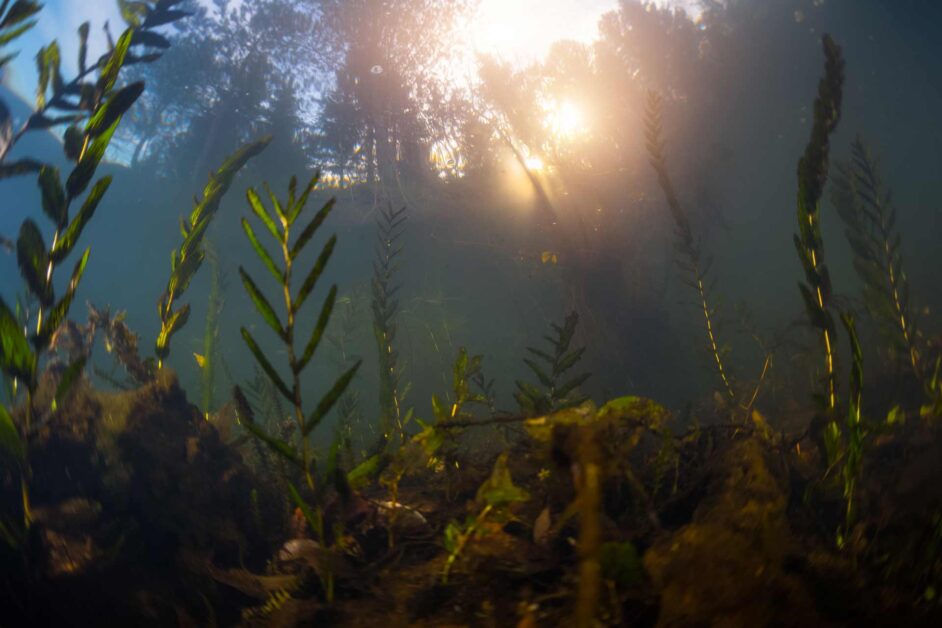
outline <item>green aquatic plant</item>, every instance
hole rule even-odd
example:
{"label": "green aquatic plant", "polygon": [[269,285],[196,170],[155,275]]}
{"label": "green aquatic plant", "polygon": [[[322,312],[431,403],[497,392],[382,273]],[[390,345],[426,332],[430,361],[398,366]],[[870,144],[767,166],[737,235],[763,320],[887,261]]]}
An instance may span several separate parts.
{"label": "green aquatic plant", "polygon": [[[114,90],[121,67],[158,60],[170,45],[170,40],[153,30],[179,20],[191,14],[173,8],[184,0],[159,0],[155,2],[133,2],[139,18],[114,43],[109,35],[109,50],[92,63],[88,62],[89,21],[79,27],[78,75],[68,82],[61,74],[61,50],[56,40],[42,47],[36,56],[38,76],[35,110],[14,134],[5,105],[0,106],[0,179],[39,171],[44,164],[28,157],[9,163],[4,163],[9,151],[26,133],[46,130],[65,125],[64,145],[67,156],[74,162],[79,155],[90,158],[99,150],[103,153],[107,143],[102,138],[111,134],[118,118],[140,95],[144,84],[136,83],[119,90]],[[3,48],[35,25],[36,17],[44,5],[31,0],[4,0],[0,5],[0,69],[18,54],[4,53]],[[86,80],[96,72],[98,81]],[[91,166],[91,161],[87,158],[85,166]]]}
{"label": "green aquatic plant", "polygon": [[403,234],[403,225],[407,219],[405,206],[395,211],[391,205],[381,212],[377,224],[377,240],[371,285],[372,295],[373,329],[378,351],[380,430],[384,443],[389,443],[395,435],[400,443],[405,441],[405,426],[408,421],[407,413],[402,407],[406,391],[401,386],[402,370],[394,344],[397,330],[396,318],[399,302],[396,295],[402,286],[393,284],[393,277],[397,269],[396,261],[402,251],[402,246],[396,243]]}
{"label": "green aquatic plant", "polygon": [[181,219],[181,230],[183,241],[179,249],[175,249],[171,255],[171,270],[167,285],[158,302],[158,310],[161,326],[155,345],[155,351],[158,361],[158,368],[162,367],[164,361],[169,355],[171,338],[187,323],[191,307],[187,304],[175,309],[175,305],[189,286],[205,258],[204,240],[207,230],[218,210],[222,199],[230,187],[235,176],[249,160],[260,153],[271,142],[271,135],[261,139],[245,144],[229,157],[216,172],[210,174],[209,181],[203,191],[202,198],[194,201],[194,208],[188,218]]}
{"label": "green aquatic plant", "polygon": [[[4,0],[0,5],[0,51],[5,46],[23,35],[35,26],[38,20],[33,18],[42,10],[42,5],[38,2],[27,0],[19,0],[11,5],[10,0]],[[0,55],[0,69],[16,57],[18,52]],[[4,146],[0,146],[0,155],[5,153]],[[1,122],[7,123],[7,119]]]}
{"label": "green aquatic plant", "polygon": [[[134,46],[147,45],[144,25],[127,29],[94,65],[87,65],[87,44],[89,28],[87,22],[79,30],[78,77],[67,83],[61,75],[61,52],[55,41],[42,48],[36,58],[39,75],[35,111],[14,135],[6,105],[0,111],[0,179],[38,171],[42,210],[51,223],[53,235],[48,246],[39,225],[29,217],[22,223],[15,246],[18,264],[30,294],[36,299],[37,306],[23,322],[0,296],[0,370],[16,383],[21,382],[26,394],[22,419],[17,426],[6,407],[0,413],[0,444],[14,463],[20,484],[23,530],[30,528],[32,518],[29,495],[29,452],[37,421],[46,411],[34,407],[41,359],[52,343],[54,335],[67,316],[91,252],[87,246],[75,263],[63,294],[56,296],[56,269],[69,257],[110,186],[113,177],[107,175],[93,182],[94,177],[121,119],[145,90],[142,81],[118,88],[121,70],[128,64],[149,60],[132,53]],[[67,124],[64,136],[64,156],[74,164],[64,183],[58,169],[26,157],[12,164],[3,163],[11,148],[29,131],[44,130]],[[42,5],[21,0],[12,4],[5,0],[0,6],[0,48],[31,28]],[[69,387],[77,381],[86,363],[81,357],[66,368],[49,410],[53,413]],[[72,207],[84,197],[77,212]],[[85,80],[97,71],[97,80]],[[3,64],[13,57],[4,55]],[[147,7],[158,13],[163,9]]]}
{"label": "green aquatic plant", "polygon": [[525,358],[524,362],[537,378],[542,387],[520,380],[516,381],[517,390],[514,395],[523,413],[530,415],[546,414],[566,407],[578,405],[588,398],[579,393],[579,388],[590,376],[589,372],[572,377],[566,375],[580,362],[586,347],[570,349],[578,323],[578,315],[574,311],[566,317],[562,326],[551,324],[554,336],[543,336],[550,346],[549,351],[531,347],[526,348],[536,359]]}
{"label": "green aquatic plant", "polygon": [[854,267],[863,284],[864,301],[871,316],[890,341],[893,352],[904,356],[913,374],[920,383],[925,384],[925,369],[918,341],[919,335],[915,312],[910,302],[908,278],[903,267],[900,235],[896,227],[897,210],[893,204],[890,193],[883,185],[876,160],[859,136],[853,143],[850,162],[838,164],[832,184],[831,199],[845,226],[845,232],[854,254]]}
{"label": "green aquatic plant", "polygon": [[455,442],[456,430],[474,425],[476,421],[468,407],[472,405],[486,405],[488,401],[485,395],[471,390],[472,380],[481,372],[483,356],[479,355],[470,356],[465,347],[461,347],[452,368],[452,389],[450,395],[443,397],[433,393],[431,401],[434,421],[426,422],[416,419],[422,429],[408,440],[394,453],[384,452],[372,456],[351,472],[347,479],[353,484],[362,483],[365,478],[382,473],[381,482],[390,490],[392,501],[397,502],[399,484],[403,477],[425,467],[430,467],[438,471],[457,467]]}
{"label": "green aquatic plant", "polygon": [[[334,350],[333,361],[338,374],[342,374],[359,359],[352,351],[361,328],[362,310],[367,298],[356,290],[353,294],[339,297],[335,307],[340,312],[333,317],[338,323],[326,336]],[[353,468],[355,456],[352,450],[355,438],[362,442],[375,435],[376,425],[365,423],[360,403],[359,391],[353,387],[348,388],[337,402],[337,437],[341,439],[348,468]]]}
{"label": "green aquatic plant", "polygon": [[828,432],[839,429],[835,421],[837,409],[836,354],[835,324],[831,311],[832,290],[829,272],[823,258],[823,242],[820,224],[820,202],[828,174],[829,137],[836,127],[840,119],[844,71],[844,65],[841,50],[828,34],[822,39],[825,58],[825,75],[820,82],[814,108],[814,121],[810,140],[798,165],[798,184],[797,213],[799,232],[793,240],[804,271],[805,283],[798,283],[810,323],[821,335],[825,363],[823,405]]}
{"label": "green aquatic plant", "polygon": [[505,452],[498,456],[490,476],[478,489],[475,499],[475,514],[469,515],[464,522],[452,521],[446,526],[444,534],[444,547],[447,553],[442,575],[443,582],[447,582],[451,569],[472,540],[483,538],[489,531],[485,523],[505,523],[511,518],[509,507],[513,504],[527,501],[530,497],[526,491],[514,484],[507,464],[508,454]]}
{"label": "green aquatic plant", "polygon": [[[331,236],[325,244],[313,266],[306,272],[299,288],[295,291],[292,284],[296,261],[312,240],[334,206],[334,199],[329,200],[294,237],[293,228],[305,209],[309,196],[318,182],[319,175],[315,175],[297,197],[297,179],[291,179],[287,201],[283,203],[266,187],[273,209],[266,208],[257,192],[250,188],[247,197],[251,210],[276,242],[281,255],[281,263],[276,262],[257,236],[248,218],[241,219],[243,230],[260,260],[272,276],[283,300],[284,323],[256,282],[241,265],[238,270],[245,289],[262,318],[283,344],[287,354],[290,379],[285,381],[246,326],[241,328],[242,337],[258,364],[281,396],[291,405],[295,426],[293,444],[285,441],[256,424],[251,410],[240,389],[236,387],[235,394],[242,424],[251,434],[271,448],[275,454],[295,467],[303,479],[308,492],[320,497],[328,484],[324,481],[315,482],[315,462],[310,440],[311,433],[323,421],[347,388],[360,366],[359,360],[341,375],[308,415],[305,410],[302,395],[301,375],[310,364],[323,337],[336,301],[337,285],[331,286],[309,338],[300,354],[295,347],[298,316],[324,271],[336,245],[336,236]],[[287,486],[291,497],[308,521],[323,547],[326,539],[320,501],[312,508],[292,481],[288,480]],[[332,598],[332,578],[326,577],[325,583],[328,599]],[[324,478],[334,478],[336,474],[329,463]]]}
{"label": "green aquatic plant", "polygon": [[838,532],[838,543],[842,545],[855,517],[855,494],[862,468],[865,431],[862,419],[863,359],[854,317],[848,313],[841,313],[841,320],[848,336],[851,348],[850,382],[843,426],[838,422],[839,406],[837,397],[836,342],[835,327],[831,309],[832,288],[829,273],[823,257],[823,242],[820,225],[820,203],[828,175],[830,137],[840,120],[844,74],[844,63],[841,50],[828,34],[822,39],[825,58],[825,75],[819,83],[811,138],[798,165],[798,210],[799,232],[793,239],[805,273],[806,283],[799,284],[810,322],[821,333],[825,360],[825,385],[823,403],[825,424],[822,437],[829,470],[840,465],[844,499],[846,503],[844,525]]}
{"label": "green aquatic plant", "polygon": [[678,199],[669,175],[665,152],[665,143],[662,136],[663,98],[657,93],[652,91],[648,94],[645,117],[645,139],[650,162],[655,171],[673,220],[677,241],[675,246],[679,256],[677,262],[684,274],[683,280],[696,294],[698,307],[702,313],[707,345],[728,402],[735,401],[735,394],[723,360],[725,350],[718,342],[716,324],[717,311],[715,305],[711,305],[709,272],[712,260],[704,258],[701,245],[695,238],[688,214]]}
{"label": "green aquatic plant", "polygon": [[464,411],[466,406],[470,404],[488,404],[488,399],[484,394],[473,392],[471,388],[472,381],[480,374],[483,360],[483,356],[479,355],[470,356],[465,347],[460,347],[452,369],[452,391],[450,404],[435,393],[432,397],[432,407],[436,422],[441,423],[461,418],[471,417]]}
{"label": "green aquatic plant", "polygon": [[219,355],[218,343],[219,331],[219,322],[224,302],[224,295],[226,287],[226,278],[220,266],[217,249],[208,239],[204,245],[205,255],[209,263],[211,272],[211,283],[208,297],[206,317],[204,328],[202,354],[193,354],[200,369],[201,378],[200,383],[201,406],[206,415],[213,410],[216,385],[216,366]]}
{"label": "green aquatic plant", "polygon": [[[827,442],[831,442],[831,450],[841,448],[843,461],[841,476],[844,498],[846,503],[844,529],[838,538],[838,543],[842,544],[843,535],[849,534],[856,514],[855,499],[856,489],[862,468],[864,439],[865,435],[862,420],[863,362],[862,350],[859,341],[853,316],[845,313],[840,316],[851,345],[851,366],[849,390],[843,435],[830,428],[826,433]],[[843,436],[844,443],[833,441]]]}

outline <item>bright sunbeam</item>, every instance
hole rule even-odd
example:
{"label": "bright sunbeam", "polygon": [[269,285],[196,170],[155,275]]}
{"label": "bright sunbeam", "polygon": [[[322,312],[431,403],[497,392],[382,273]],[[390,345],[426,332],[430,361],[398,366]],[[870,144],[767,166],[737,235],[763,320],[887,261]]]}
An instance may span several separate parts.
{"label": "bright sunbeam", "polygon": [[526,168],[531,171],[541,171],[544,167],[544,163],[542,159],[537,156],[529,156],[525,161]]}
{"label": "bright sunbeam", "polygon": [[583,110],[577,105],[571,101],[566,100],[561,102],[551,102],[547,108],[546,123],[556,137],[563,139],[570,139],[585,132],[586,128],[586,122]]}

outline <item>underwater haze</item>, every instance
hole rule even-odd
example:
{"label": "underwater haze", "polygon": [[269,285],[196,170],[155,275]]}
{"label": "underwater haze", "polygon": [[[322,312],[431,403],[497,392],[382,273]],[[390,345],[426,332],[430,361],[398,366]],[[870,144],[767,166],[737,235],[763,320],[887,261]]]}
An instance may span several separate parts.
{"label": "underwater haze", "polygon": [[103,626],[857,626],[942,625],[942,248],[942,3],[929,0],[152,0],[0,0],[0,626]]}

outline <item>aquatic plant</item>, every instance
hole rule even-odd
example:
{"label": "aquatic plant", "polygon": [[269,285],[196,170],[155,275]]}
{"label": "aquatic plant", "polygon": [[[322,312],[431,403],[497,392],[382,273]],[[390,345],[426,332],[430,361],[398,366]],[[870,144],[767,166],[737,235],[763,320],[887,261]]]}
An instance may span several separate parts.
{"label": "aquatic plant", "polygon": [[645,139],[650,162],[655,171],[673,220],[677,242],[675,246],[679,256],[676,262],[684,274],[683,282],[695,291],[699,308],[702,312],[707,344],[728,402],[735,401],[735,393],[723,361],[724,348],[718,343],[716,325],[717,310],[715,305],[711,305],[709,272],[712,260],[704,259],[700,243],[695,239],[688,214],[678,199],[668,172],[662,129],[663,99],[657,92],[651,91],[648,95],[645,114]]}
{"label": "aquatic plant", "polygon": [[393,284],[393,276],[397,268],[396,261],[402,251],[402,246],[396,244],[403,233],[403,225],[407,219],[405,206],[395,211],[390,204],[380,215],[377,221],[377,240],[371,285],[372,295],[373,329],[378,353],[379,385],[380,430],[384,445],[388,444],[396,433],[400,443],[405,440],[405,425],[408,421],[402,408],[405,392],[400,389],[401,369],[394,343],[397,330],[396,320],[398,301],[395,296],[402,286]]}
{"label": "aquatic plant", "polygon": [[[28,289],[37,302],[34,320],[20,321],[0,296],[0,369],[7,377],[23,383],[26,393],[22,423],[17,426],[7,408],[0,409],[0,443],[18,470],[24,531],[31,526],[28,455],[37,417],[34,401],[41,358],[49,348],[54,335],[67,317],[91,251],[87,246],[74,266],[64,293],[56,299],[55,271],[70,255],[113,180],[109,175],[91,183],[122,117],[145,90],[142,81],[118,88],[120,73],[126,65],[157,59],[160,54],[137,56],[131,51],[136,46],[165,48],[165,39],[147,29],[159,24],[167,24],[187,14],[167,10],[177,2],[161,2],[153,6],[140,2],[146,21],[125,30],[95,64],[87,64],[88,22],[79,28],[78,76],[66,83],[61,74],[61,52],[55,40],[37,53],[38,82],[34,112],[14,135],[6,105],[0,109],[0,179],[38,171],[43,211],[53,226],[52,242],[47,246],[40,228],[31,217],[23,221],[16,243],[17,262]],[[27,157],[10,164],[2,163],[12,148],[26,133],[67,124],[63,146],[66,158],[74,164],[64,184],[58,169]],[[21,0],[11,4],[6,0],[0,6],[0,46],[4,46],[36,24],[32,18],[42,9],[39,3]],[[58,402],[84,369],[84,357],[67,366],[53,400]],[[80,209],[70,216],[73,205],[84,195]],[[0,66],[11,60],[12,55],[3,55]],[[97,81],[85,80],[97,72]]]}
{"label": "aquatic plant", "polygon": [[[865,434],[862,419],[861,404],[863,385],[863,359],[854,319],[852,315],[845,313],[840,317],[848,335],[851,347],[851,366],[849,390],[844,428],[843,459],[841,474],[844,498],[846,503],[844,529],[838,533],[838,544],[842,545],[846,534],[850,531],[856,513],[855,504],[855,493],[858,480],[862,470],[863,448]],[[829,430],[825,433],[832,450],[836,450],[840,443],[830,440],[837,436],[836,430]]]}
{"label": "aquatic plant", "polygon": [[900,235],[895,225],[897,212],[892,202],[890,192],[884,188],[875,158],[861,138],[857,137],[853,142],[850,162],[837,164],[837,172],[832,182],[831,199],[845,226],[845,233],[853,251],[855,270],[863,283],[864,301],[871,316],[890,341],[892,351],[903,354],[913,374],[920,383],[925,384],[925,370],[918,341],[919,335],[915,313],[910,303],[908,278],[903,267]]}
{"label": "aquatic plant", "polygon": [[[799,285],[810,323],[821,332],[825,361],[825,387],[822,402],[826,424],[821,435],[828,466],[827,474],[835,465],[840,465],[844,499],[846,503],[844,527],[838,530],[838,545],[843,544],[854,517],[855,488],[862,469],[864,438],[861,410],[863,379],[863,359],[854,318],[850,313],[841,313],[841,319],[850,341],[851,357],[850,384],[843,427],[839,424],[835,356],[836,348],[835,326],[831,311],[832,290],[829,273],[823,257],[823,241],[820,226],[820,202],[828,176],[829,138],[840,120],[844,72],[844,63],[840,48],[828,34],[822,39],[825,58],[825,75],[819,83],[811,138],[798,165],[798,210],[799,232],[793,239],[805,273],[806,282]],[[819,429],[813,423],[812,430]]]}
{"label": "aquatic plant", "polygon": [[442,572],[442,582],[447,582],[451,569],[472,540],[487,535],[487,529],[484,524],[495,522],[505,524],[511,517],[509,507],[513,504],[526,501],[531,497],[526,491],[514,484],[507,464],[508,454],[504,452],[498,456],[490,476],[478,489],[474,502],[476,513],[468,516],[464,522],[452,521],[446,526],[444,533],[444,548],[448,554]]}
{"label": "aquatic plant", "polygon": [[[361,328],[362,310],[367,298],[361,292],[355,291],[352,295],[339,297],[335,306],[340,311],[334,315],[333,320],[339,322],[326,336],[334,350],[333,361],[339,376],[360,358],[351,351]],[[353,452],[354,438],[355,434],[360,444],[376,435],[376,423],[366,423],[360,405],[359,391],[353,387],[348,387],[337,403],[336,437],[341,439],[348,469],[354,467],[356,457]]]}
{"label": "aquatic plant", "polygon": [[[143,83],[135,83],[119,90],[114,89],[121,68],[138,63],[149,63],[161,58],[162,51],[170,47],[170,40],[153,30],[187,17],[190,13],[173,9],[184,0],[159,0],[155,2],[133,2],[136,19],[128,23],[129,28],[114,42],[106,29],[110,49],[93,63],[88,64],[88,43],[90,25],[87,21],[79,27],[78,75],[69,82],[61,74],[61,50],[56,40],[40,49],[36,57],[39,78],[34,111],[14,134],[6,107],[0,105],[0,179],[39,171],[43,164],[31,158],[23,158],[11,163],[3,163],[11,149],[27,133],[67,125],[64,138],[66,154],[74,162],[80,155],[86,157],[85,166],[89,167],[98,149],[103,152],[121,114],[131,106],[143,89]],[[35,17],[44,6],[32,0],[4,0],[0,5],[0,68],[16,57],[17,53],[3,54],[2,48],[24,34],[36,24]],[[100,77],[94,82],[85,80],[96,71]],[[84,129],[79,127],[83,119],[87,123]]]}
{"label": "aquatic plant", "polygon": [[201,377],[200,383],[201,407],[206,415],[213,410],[214,396],[216,385],[216,365],[219,355],[218,349],[219,321],[224,302],[224,294],[226,287],[226,279],[219,262],[218,252],[212,242],[207,240],[204,246],[205,256],[209,263],[211,272],[211,282],[208,296],[206,317],[204,326],[202,354],[193,353],[200,370]]}
{"label": "aquatic plant", "polygon": [[[348,478],[351,484],[360,482],[365,478],[382,473],[381,481],[389,490],[394,504],[398,499],[399,485],[403,477],[422,468],[430,467],[438,471],[457,468],[455,440],[457,434],[456,430],[475,425],[475,418],[468,410],[469,405],[477,404],[486,405],[488,401],[485,395],[471,391],[471,382],[481,371],[483,356],[479,355],[470,356],[465,347],[461,347],[452,368],[452,390],[448,398],[433,394],[431,400],[434,421],[426,422],[416,419],[422,429],[406,441],[395,453],[383,452],[372,456],[351,472]],[[390,530],[390,546],[393,540]]]}
{"label": "aquatic plant", "polygon": [[840,119],[844,71],[844,64],[840,48],[828,34],[822,39],[825,58],[825,74],[818,85],[818,95],[814,107],[814,120],[810,140],[798,165],[798,186],[797,213],[799,232],[794,238],[795,246],[805,274],[805,283],[798,284],[811,325],[819,330],[822,340],[825,364],[823,405],[832,430],[837,427],[834,421],[837,405],[835,326],[830,309],[832,294],[830,277],[823,255],[823,242],[820,225],[820,202],[828,174],[829,135],[835,130]]}
{"label": "aquatic plant", "polygon": [[216,172],[211,173],[201,199],[194,199],[194,208],[188,218],[181,219],[181,232],[184,240],[179,248],[171,252],[171,272],[165,289],[158,302],[158,314],[160,318],[161,328],[155,343],[155,353],[158,359],[158,368],[162,367],[164,361],[169,355],[171,338],[186,324],[190,311],[189,303],[174,309],[177,300],[181,297],[200,268],[205,258],[204,240],[208,227],[218,211],[222,199],[228,190],[237,172],[253,157],[259,154],[271,142],[271,135],[244,145],[226,159]]}
{"label": "aquatic plant", "polygon": [[[570,350],[571,345],[578,323],[578,313],[572,312],[565,319],[563,325],[551,324],[554,336],[543,336],[551,348],[549,352],[533,347],[526,348],[536,359],[525,358],[524,362],[537,378],[542,387],[519,380],[516,381],[517,390],[514,395],[523,413],[530,415],[540,415],[555,411],[565,407],[578,405],[588,398],[579,393],[578,388],[591,376],[588,372],[565,380],[567,373],[577,365],[585,351],[585,347]],[[542,367],[537,360],[542,361],[546,365]]]}
{"label": "aquatic plant", "polygon": [[[290,373],[290,384],[283,378],[246,327],[241,327],[241,335],[251,353],[276,390],[291,404],[295,421],[294,445],[275,436],[254,422],[253,414],[240,389],[236,386],[235,395],[241,420],[246,429],[299,471],[309,492],[320,495],[325,487],[325,482],[315,483],[314,473],[315,463],[309,436],[325,418],[347,388],[360,366],[359,360],[338,378],[310,414],[306,414],[302,398],[301,375],[311,362],[327,327],[336,300],[337,285],[331,286],[310,336],[301,353],[295,349],[297,317],[324,271],[336,244],[336,235],[329,238],[313,266],[307,271],[297,292],[291,288],[296,259],[304,251],[334,206],[334,199],[328,200],[292,241],[293,229],[320,177],[316,174],[297,197],[297,178],[291,179],[287,201],[283,204],[266,186],[274,211],[267,210],[256,190],[250,188],[246,193],[251,210],[278,244],[282,259],[279,265],[258,238],[250,222],[244,217],[241,222],[244,232],[262,263],[271,274],[283,298],[284,322],[248,272],[240,265],[239,273],[246,291],[262,318],[282,342],[287,353]],[[320,503],[311,507],[290,479],[287,484],[292,499],[303,513],[324,547],[326,537]],[[325,583],[328,598],[332,598],[332,579],[328,576]],[[329,467],[324,478],[331,478],[335,475]]]}

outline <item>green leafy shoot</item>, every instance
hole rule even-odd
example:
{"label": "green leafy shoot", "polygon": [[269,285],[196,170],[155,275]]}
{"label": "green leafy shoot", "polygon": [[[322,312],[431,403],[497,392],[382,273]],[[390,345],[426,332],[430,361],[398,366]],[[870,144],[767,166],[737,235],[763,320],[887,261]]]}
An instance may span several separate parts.
{"label": "green leafy shoot", "polygon": [[498,519],[507,519],[508,509],[514,503],[527,501],[530,497],[528,493],[514,484],[507,464],[508,455],[506,452],[497,457],[491,476],[478,488],[475,505],[479,510],[476,515],[468,516],[463,524],[453,520],[446,526],[444,537],[444,548],[448,554],[442,573],[443,582],[447,582],[451,569],[472,540],[482,537],[486,532],[485,522]]}
{"label": "green leafy shoot", "polygon": [[656,173],[674,223],[676,239],[677,262],[683,274],[682,281],[695,292],[697,308],[702,312],[704,329],[708,348],[728,402],[735,400],[735,394],[723,360],[724,351],[717,338],[717,312],[709,293],[710,282],[708,277],[711,260],[704,260],[700,244],[696,239],[687,213],[677,196],[669,175],[662,132],[663,98],[653,90],[648,96],[645,119],[645,136],[650,162]]}
{"label": "green leafy shoot", "polygon": [[579,388],[591,375],[587,373],[574,376],[567,375],[580,361],[585,351],[584,347],[573,349],[571,347],[578,323],[578,314],[573,312],[566,317],[562,326],[552,324],[554,335],[544,337],[549,346],[547,350],[530,347],[527,350],[534,358],[526,358],[524,362],[537,379],[538,384],[533,384],[519,380],[516,382],[517,390],[514,395],[523,413],[529,416],[545,415],[560,409],[579,405],[588,398],[579,393]]}
{"label": "green leafy shoot", "polygon": [[452,421],[472,419],[472,415],[466,411],[466,406],[470,404],[479,404],[486,405],[488,400],[482,393],[471,391],[471,380],[480,374],[483,356],[478,355],[470,356],[465,348],[461,347],[452,369],[452,403],[448,403],[437,395],[432,395],[432,403],[433,411],[438,425]]}
{"label": "green leafy shoot", "polygon": [[[301,306],[314,289],[326,267],[335,245],[336,237],[329,238],[313,266],[305,274],[301,286],[295,291],[292,284],[298,257],[326,219],[334,204],[329,200],[293,238],[294,228],[319,177],[315,174],[299,199],[290,194],[288,202],[283,204],[271,193],[274,212],[267,209],[255,189],[248,189],[247,196],[250,208],[275,241],[282,260],[275,261],[256,234],[255,229],[247,219],[242,220],[243,230],[260,260],[276,281],[277,294],[281,295],[280,313],[245,268],[240,266],[239,272],[244,288],[259,314],[286,348],[290,377],[284,378],[248,329],[243,326],[241,333],[248,348],[273,385],[292,406],[298,443],[291,447],[292,457],[302,469],[309,489],[315,490],[312,469],[313,459],[308,436],[325,418],[345,392],[360,366],[358,361],[339,377],[309,415],[303,407],[301,375],[312,359],[327,327],[336,299],[337,287],[331,286],[302,354],[297,351],[296,342],[298,314]],[[273,438],[260,428],[251,430],[254,435],[271,445]],[[284,457],[287,450],[280,444],[274,451]],[[290,190],[296,190],[297,180],[292,179]]]}
{"label": "green leafy shoot", "polygon": [[854,267],[863,284],[864,301],[871,316],[889,341],[894,354],[903,356],[919,383],[925,383],[925,369],[917,340],[919,336],[914,309],[910,303],[908,279],[903,267],[900,235],[895,225],[897,213],[888,190],[884,188],[875,158],[859,136],[853,143],[850,162],[837,164],[837,172],[832,184],[831,199],[845,226],[845,233],[854,255]]}
{"label": "green leafy shoot", "polygon": [[[62,75],[62,51],[55,41],[41,48],[36,56],[37,80],[35,110],[12,137],[4,139],[0,121],[0,164],[11,149],[27,132],[49,129],[60,125],[70,125],[70,130],[87,118],[86,137],[91,137],[109,128],[113,122],[123,114],[139,95],[144,85],[133,85],[115,90],[122,68],[132,64],[152,62],[160,57],[162,53],[150,53],[153,49],[162,50],[170,46],[169,40],[152,30],[157,27],[174,22],[191,14],[170,8],[180,2],[162,0],[154,3],[128,2],[144,19],[129,21],[129,27],[97,62],[88,63],[89,22],[78,28],[79,42],[77,57],[78,75],[67,81]],[[6,1],[0,7],[0,69],[18,53],[4,53],[3,48],[32,28],[38,21],[33,17],[43,8],[39,2],[19,0],[10,5]],[[67,155],[74,160],[83,149],[76,151],[74,142],[66,141]],[[3,167],[2,176],[13,176],[30,172],[24,168],[13,170]],[[97,72],[97,80],[89,80]]]}
{"label": "green leafy shoot", "polygon": [[167,286],[158,303],[158,312],[161,328],[154,347],[159,367],[169,354],[171,338],[186,324],[189,314],[189,304],[175,309],[176,301],[181,297],[200,268],[205,257],[204,240],[208,227],[218,211],[221,202],[237,174],[249,160],[262,152],[271,140],[269,136],[244,145],[229,157],[217,171],[211,174],[201,199],[195,202],[194,208],[188,219],[182,220],[181,228],[183,241],[179,249],[171,254],[171,271]]}
{"label": "green leafy shoot", "polygon": [[837,403],[837,389],[835,359],[835,326],[830,307],[832,289],[829,273],[823,259],[823,242],[820,224],[820,201],[828,174],[828,157],[831,135],[836,128],[840,118],[844,77],[844,65],[841,50],[829,36],[825,34],[823,41],[825,60],[825,75],[820,82],[814,108],[814,121],[811,137],[798,164],[798,186],[797,213],[799,232],[794,237],[794,243],[804,271],[805,281],[799,287],[811,325],[821,334],[825,363],[824,410],[829,420],[833,421]]}
{"label": "green leafy shoot", "polygon": [[373,328],[377,349],[379,373],[380,434],[384,443],[389,443],[395,434],[402,443],[405,439],[405,422],[403,418],[404,396],[401,385],[401,366],[395,346],[397,328],[396,319],[399,302],[396,296],[401,286],[394,283],[393,278],[397,268],[397,260],[403,249],[398,242],[403,233],[406,208],[394,210],[390,204],[381,214],[377,222],[377,242],[375,248],[371,286],[372,298]]}

